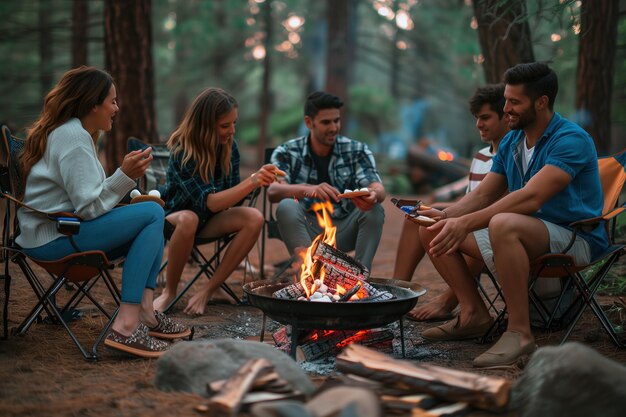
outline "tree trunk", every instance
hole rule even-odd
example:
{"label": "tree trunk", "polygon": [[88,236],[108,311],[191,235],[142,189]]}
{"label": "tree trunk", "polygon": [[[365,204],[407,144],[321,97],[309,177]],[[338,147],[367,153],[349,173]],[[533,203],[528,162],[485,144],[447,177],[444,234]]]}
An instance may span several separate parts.
{"label": "tree trunk", "polygon": [[72,17],[72,67],[75,68],[83,65],[87,65],[88,49],[88,2],[85,0],[73,0]]}
{"label": "tree trunk", "polygon": [[613,85],[614,65],[617,37],[617,31],[619,12],[619,2],[615,0],[583,0],[581,8],[581,27],[576,82],[576,108],[579,116],[578,121],[592,136],[599,154],[608,154],[611,150],[611,102]]}
{"label": "tree trunk", "polygon": [[511,0],[474,0],[473,5],[478,27],[479,40],[484,58],[483,66],[487,83],[501,83],[503,74],[508,68],[520,63],[535,61],[531,40],[525,1]]}
{"label": "tree trunk", "polygon": [[272,54],[273,35],[271,9],[271,0],[266,0],[263,6],[265,33],[266,34],[264,43],[266,52],[263,62],[263,70],[262,85],[260,101],[259,127],[260,125],[259,135],[257,145],[257,165],[263,164],[265,157],[265,150],[268,142],[267,138],[268,132],[269,116],[271,112],[272,103],[271,96],[271,88],[270,83],[272,71],[272,62],[271,58]]}
{"label": "tree trunk", "polygon": [[131,2],[123,0],[105,0],[105,43],[106,67],[114,78],[117,89],[117,94],[120,104],[120,111],[117,116],[113,128],[106,138],[106,168],[109,173],[114,171],[121,163],[126,152],[126,141],[129,136],[135,136],[147,142],[158,142],[154,106],[154,74],[152,54],[151,13],[151,0],[136,0]]}
{"label": "tree trunk", "polygon": [[330,93],[339,97],[347,104],[342,110],[342,119],[347,121],[347,112],[349,108],[348,101],[348,87],[352,74],[356,43],[351,35],[352,14],[356,4],[351,0],[327,0],[327,19],[328,23],[327,42],[326,71],[326,77],[325,90]]}
{"label": "tree trunk", "polygon": [[52,49],[53,41],[53,36],[50,21],[50,17],[53,9],[50,2],[45,1],[39,3],[38,17],[39,31],[39,55],[40,59],[39,74],[41,96],[44,97],[52,87],[53,81],[53,74],[52,65],[53,53]]}

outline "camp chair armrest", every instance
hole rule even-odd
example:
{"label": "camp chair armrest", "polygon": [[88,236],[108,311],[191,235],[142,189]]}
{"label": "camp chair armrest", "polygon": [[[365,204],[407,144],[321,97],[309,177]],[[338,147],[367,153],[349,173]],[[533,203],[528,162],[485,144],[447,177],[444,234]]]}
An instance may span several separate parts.
{"label": "camp chair armrest", "polygon": [[75,221],[80,221],[83,219],[82,218],[74,213],[73,213],[61,211],[59,212],[55,212],[45,213],[48,218],[52,220],[56,220],[59,218],[69,218],[77,220]]}
{"label": "camp chair armrest", "polygon": [[625,205],[618,207],[614,209],[609,212],[597,217],[585,219],[574,222],[569,225],[571,227],[575,230],[579,230],[589,232],[593,230],[601,221],[607,221],[619,215],[626,210],[626,203]]}
{"label": "camp chair armrest", "polygon": [[588,232],[594,229],[601,221],[605,220],[602,215],[597,217],[590,218],[577,221],[569,224],[569,226],[573,228],[575,233],[578,231],[586,231]]}
{"label": "camp chair armrest", "polygon": [[618,207],[603,215],[602,218],[607,221],[610,220],[626,211],[626,204],[623,205],[619,207]]}

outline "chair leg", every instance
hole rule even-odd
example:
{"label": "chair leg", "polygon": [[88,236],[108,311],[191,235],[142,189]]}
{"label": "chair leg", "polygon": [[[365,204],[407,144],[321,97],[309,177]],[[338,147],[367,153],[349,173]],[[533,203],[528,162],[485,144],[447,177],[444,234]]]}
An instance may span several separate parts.
{"label": "chair leg", "polygon": [[619,339],[612,324],[595,298],[595,295],[600,285],[616,260],[621,256],[619,252],[610,256],[596,273],[589,283],[585,282],[584,277],[579,273],[572,274],[572,280],[578,289],[580,293],[583,303],[575,317],[568,328],[560,344],[566,341],[577,324],[584,311],[587,306],[591,308],[594,314],[599,321],[610,338],[620,348],[626,347],[626,343]]}
{"label": "chair leg", "polygon": [[99,360],[99,356],[97,352],[97,348],[104,339],[108,333],[111,326],[119,311],[119,305],[114,312],[110,316],[109,320],[100,333],[94,344],[92,348],[92,353],[91,357],[95,360]]}

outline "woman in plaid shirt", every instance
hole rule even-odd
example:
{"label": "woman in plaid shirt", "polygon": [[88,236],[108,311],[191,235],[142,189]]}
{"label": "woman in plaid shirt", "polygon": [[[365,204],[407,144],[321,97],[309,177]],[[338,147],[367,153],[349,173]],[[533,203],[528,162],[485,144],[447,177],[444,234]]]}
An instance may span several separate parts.
{"label": "woman in plaid shirt", "polygon": [[164,291],[154,302],[154,310],[161,311],[174,299],[183,269],[191,253],[195,236],[211,238],[235,234],[211,280],[203,282],[188,303],[184,313],[195,315],[203,314],[207,302],[219,291],[222,284],[251,250],[261,231],[264,219],[261,212],[251,207],[237,206],[250,192],[259,187],[268,185],[275,180],[275,166],[266,164],[246,179],[240,182],[239,167],[239,152],[234,136],[238,113],[238,102],[226,91],[216,88],[208,88],[195,99],[180,125],[171,136],[168,143],[171,153],[167,174],[167,181],[164,197],[166,203],[166,220],[176,227],[171,237],[168,252],[167,282]]}

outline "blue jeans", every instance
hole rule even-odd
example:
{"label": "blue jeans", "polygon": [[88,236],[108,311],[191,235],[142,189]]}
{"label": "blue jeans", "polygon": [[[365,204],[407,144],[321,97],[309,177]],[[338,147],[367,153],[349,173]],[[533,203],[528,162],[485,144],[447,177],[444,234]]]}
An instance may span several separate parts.
{"label": "blue jeans", "polygon": [[[163,232],[164,222],[164,211],[159,205],[153,202],[145,202],[115,208],[109,212],[95,219],[81,222],[79,233],[73,236],[74,241],[81,251],[99,250],[105,252],[110,260],[126,256],[122,274],[122,281],[121,302],[140,305],[145,288],[154,289],[163,254],[164,240]],[[30,257],[40,260],[56,260],[76,252],[70,241],[69,237],[64,236],[39,247],[23,250]]]}

